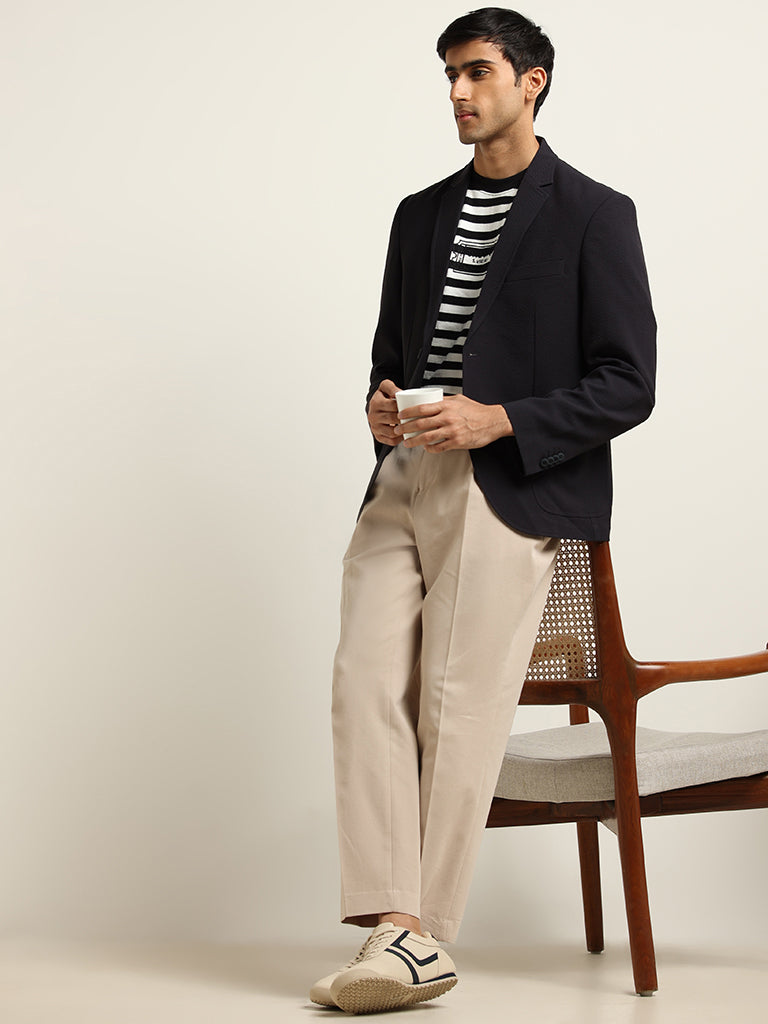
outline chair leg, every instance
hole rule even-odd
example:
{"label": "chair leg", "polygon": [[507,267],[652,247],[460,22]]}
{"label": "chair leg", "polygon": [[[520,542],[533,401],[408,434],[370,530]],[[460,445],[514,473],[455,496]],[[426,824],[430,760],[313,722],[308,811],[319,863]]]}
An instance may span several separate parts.
{"label": "chair leg", "polygon": [[[651,995],[658,987],[644,857],[639,800],[635,787],[635,794],[616,802],[619,851],[621,863],[631,954],[636,992],[641,995]],[[634,772],[634,757],[630,768]]]}
{"label": "chair leg", "polygon": [[[598,834],[597,821],[577,822],[577,832],[586,939],[588,952],[598,953],[603,951],[604,945]],[[569,711],[571,725],[584,724],[589,723],[589,709],[582,705],[571,705]]]}
{"label": "chair leg", "polygon": [[604,950],[604,940],[598,836],[598,824],[593,821],[577,822],[577,831],[587,950],[595,954]]}

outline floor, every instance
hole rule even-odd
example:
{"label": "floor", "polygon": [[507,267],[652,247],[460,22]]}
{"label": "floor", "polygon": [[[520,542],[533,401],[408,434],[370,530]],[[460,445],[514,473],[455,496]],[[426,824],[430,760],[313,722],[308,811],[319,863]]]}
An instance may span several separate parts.
{"label": "floor", "polygon": [[[59,943],[19,939],[0,941],[0,1021],[4,1024],[189,1024],[274,1024],[350,1019],[340,1011],[319,1007],[307,1000],[310,983],[350,958],[347,948]],[[551,1024],[705,1024],[709,1022],[764,1023],[768,950],[657,948],[660,991],[650,998],[633,995],[627,949],[616,946],[596,957],[573,947],[474,949],[450,946],[459,974],[459,985],[440,999],[406,1010],[377,1014],[375,1020],[407,1019],[435,1024],[461,1024],[521,1021]]]}

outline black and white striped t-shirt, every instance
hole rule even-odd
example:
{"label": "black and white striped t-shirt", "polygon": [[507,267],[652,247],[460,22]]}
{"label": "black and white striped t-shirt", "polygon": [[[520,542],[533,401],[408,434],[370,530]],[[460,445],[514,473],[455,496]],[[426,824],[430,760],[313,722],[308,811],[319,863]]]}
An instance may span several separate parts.
{"label": "black and white striped t-shirt", "polygon": [[463,381],[463,347],[496,243],[525,171],[503,179],[493,179],[479,175],[473,167],[452,245],[445,284],[424,375],[424,385],[442,385],[445,394],[461,394]]}

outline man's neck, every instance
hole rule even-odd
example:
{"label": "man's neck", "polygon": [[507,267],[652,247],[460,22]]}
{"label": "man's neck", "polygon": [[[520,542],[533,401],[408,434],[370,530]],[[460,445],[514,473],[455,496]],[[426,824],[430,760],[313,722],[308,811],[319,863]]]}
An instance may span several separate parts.
{"label": "man's neck", "polygon": [[478,174],[490,178],[504,178],[518,173],[528,167],[539,148],[539,144],[533,132],[520,140],[512,138],[494,140],[488,143],[479,143],[475,144],[474,167]]}

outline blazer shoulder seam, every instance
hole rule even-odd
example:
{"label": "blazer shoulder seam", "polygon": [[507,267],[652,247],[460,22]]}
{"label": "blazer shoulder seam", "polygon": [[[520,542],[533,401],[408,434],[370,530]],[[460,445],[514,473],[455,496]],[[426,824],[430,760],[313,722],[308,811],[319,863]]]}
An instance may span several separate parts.
{"label": "blazer shoulder seam", "polygon": [[427,199],[439,194],[444,189],[451,186],[455,181],[463,172],[466,168],[461,168],[442,179],[420,190],[405,197],[402,203],[413,200]]}

